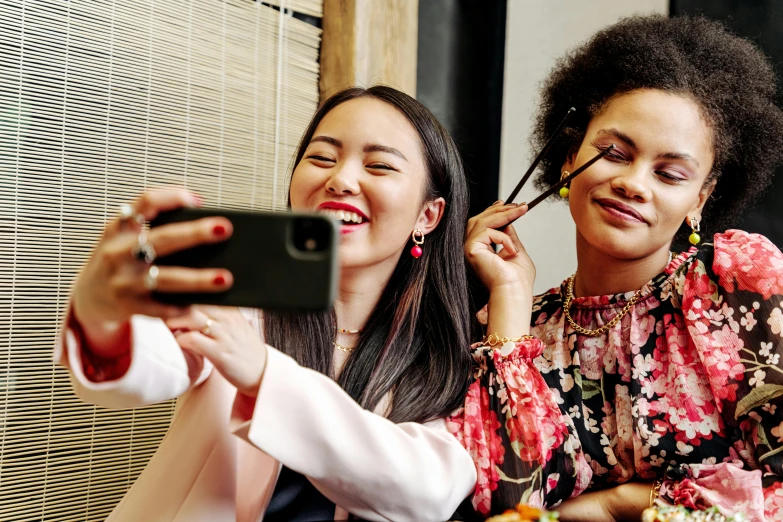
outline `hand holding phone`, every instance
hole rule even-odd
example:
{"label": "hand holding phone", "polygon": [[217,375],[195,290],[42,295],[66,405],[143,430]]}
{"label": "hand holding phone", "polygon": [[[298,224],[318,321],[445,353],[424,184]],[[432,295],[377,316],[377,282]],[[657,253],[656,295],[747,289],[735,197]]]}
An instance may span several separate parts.
{"label": "hand holding phone", "polygon": [[156,265],[196,268],[221,268],[230,271],[234,280],[232,287],[225,292],[213,293],[177,293],[155,292],[153,297],[160,302],[179,305],[204,304],[257,308],[273,310],[323,311],[331,307],[336,292],[338,275],[337,252],[339,233],[336,223],[326,217],[314,214],[301,214],[286,212],[255,212],[192,208],[183,208],[160,214],[151,224],[152,228],[177,223],[218,216],[229,219],[234,231],[229,239],[220,243],[202,245],[157,258]]}

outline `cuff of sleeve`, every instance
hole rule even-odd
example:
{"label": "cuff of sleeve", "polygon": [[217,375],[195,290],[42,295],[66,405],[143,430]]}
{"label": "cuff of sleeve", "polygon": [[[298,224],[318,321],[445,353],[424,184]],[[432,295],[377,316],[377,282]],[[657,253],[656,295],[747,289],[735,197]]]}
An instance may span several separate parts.
{"label": "cuff of sleeve", "polygon": [[[230,422],[230,430],[237,436],[256,446],[259,446],[250,440],[250,432],[254,424],[254,419],[259,417],[256,411],[259,407],[259,404],[264,402],[264,397],[275,396],[274,385],[266,376],[278,374],[284,371],[288,357],[275,349],[267,345],[267,358],[264,370],[264,377],[261,382],[257,397],[250,397],[237,392],[233,405]],[[292,359],[291,363],[296,364]]]}
{"label": "cuff of sleeve", "polygon": [[[116,380],[126,374],[130,366],[132,342],[128,341],[129,349],[117,358],[106,358],[98,356],[89,349],[87,341],[80,324],[75,318],[72,312],[69,312],[66,322],[66,346],[69,362],[73,370],[78,367],[86,379],[94,383]],[[123,335],[129,338],[131,334],[130,323],[124,326]]]}

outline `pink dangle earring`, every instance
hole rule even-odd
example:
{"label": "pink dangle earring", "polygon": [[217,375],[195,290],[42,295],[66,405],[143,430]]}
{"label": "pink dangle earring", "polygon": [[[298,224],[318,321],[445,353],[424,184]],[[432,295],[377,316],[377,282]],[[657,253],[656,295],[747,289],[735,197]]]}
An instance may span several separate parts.
{"label": "pink dangle earring", "polygon": [[413,231],[411,238],[414,244],[410,251],[412,257],[417,259],[421,257],[423,253],[421,246],[424,242],[424,235],[422,231],[418,229]]}

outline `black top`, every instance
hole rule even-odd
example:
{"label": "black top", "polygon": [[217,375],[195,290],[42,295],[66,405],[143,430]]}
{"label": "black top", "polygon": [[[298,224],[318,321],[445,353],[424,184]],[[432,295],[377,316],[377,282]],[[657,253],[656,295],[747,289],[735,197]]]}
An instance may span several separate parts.
{"label": "black top", "polygon": [[280,473],[272,498],[264,516],[264,522],[314,522],[333,521],[336,506],[314,487],[306,477],[283,466]]}

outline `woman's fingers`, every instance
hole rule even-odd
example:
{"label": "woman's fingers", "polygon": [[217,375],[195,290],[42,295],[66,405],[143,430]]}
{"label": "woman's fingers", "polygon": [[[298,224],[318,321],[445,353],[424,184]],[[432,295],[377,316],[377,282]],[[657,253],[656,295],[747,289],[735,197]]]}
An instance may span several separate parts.
{"label": "woman's fingers", "polygon": [[201,245],[217,243],[227,240],[233,233],[232,221],[222,217],[210,217],[187,222],[173,223],[157,227],[150,230],[147,240],[155,249],[158,256],[164,256]]}
{"label": "woman's fingers", "polygon": [[213,360],[218,349],[218,342],[212,337],[203,333],[199,330],[190,330],[188,331],[175,331],[174,335],[177,342],[182,349],[189,350],[206,358]]}
{"label": "woman's fingers", "polygon": [[467,234],[469,236],[480,231],[484,228],[502,229],[510,222],[524,215],[527,211],[527,207],[525,204],[517,206],[518,205],[495,205],[489,208],[477,216],[469,220]]}
{"label": "woman's fingers", "polygon": [[144,285],[150,277],[149,270],[157,270],[156,284],[154,290],[162,293],[217,293],[224,292],[231,288],[234,282],[231,272],[224,269],[198,269],[179,267],[158,266],[150,267],[142,277],[140,287],[148,291],[153,290]]}
{"label": "woman's fingers", "polygon": [[487,228],[480,234],[476,234],[471,241],[466,244],[466,253],[469,257],[481,251],[487,250],[492,243],[501,245],[509,252],[516,254],[518,251],[511,238],[508,234],[498,230]]}
{"label": "woman's fingers", "polygon": [[133,205],[135,211],[142,215],[148,222],[154,219],[162,212],[169,211],[184,207],[192,207],[200,205],[200,198],[191,192],[183,188],[170,188],[164,188],[150,189],[142,194]]}
{"label": "woman's fingers", "polygon": [[198,307],[194,306],[189,309],[188,313],[166,320],[167,326],[172,330],[192,330],[199,331],[203,329],[212,318],[212,322],[210,327],[215,326],[213,318],[201,311]]}

